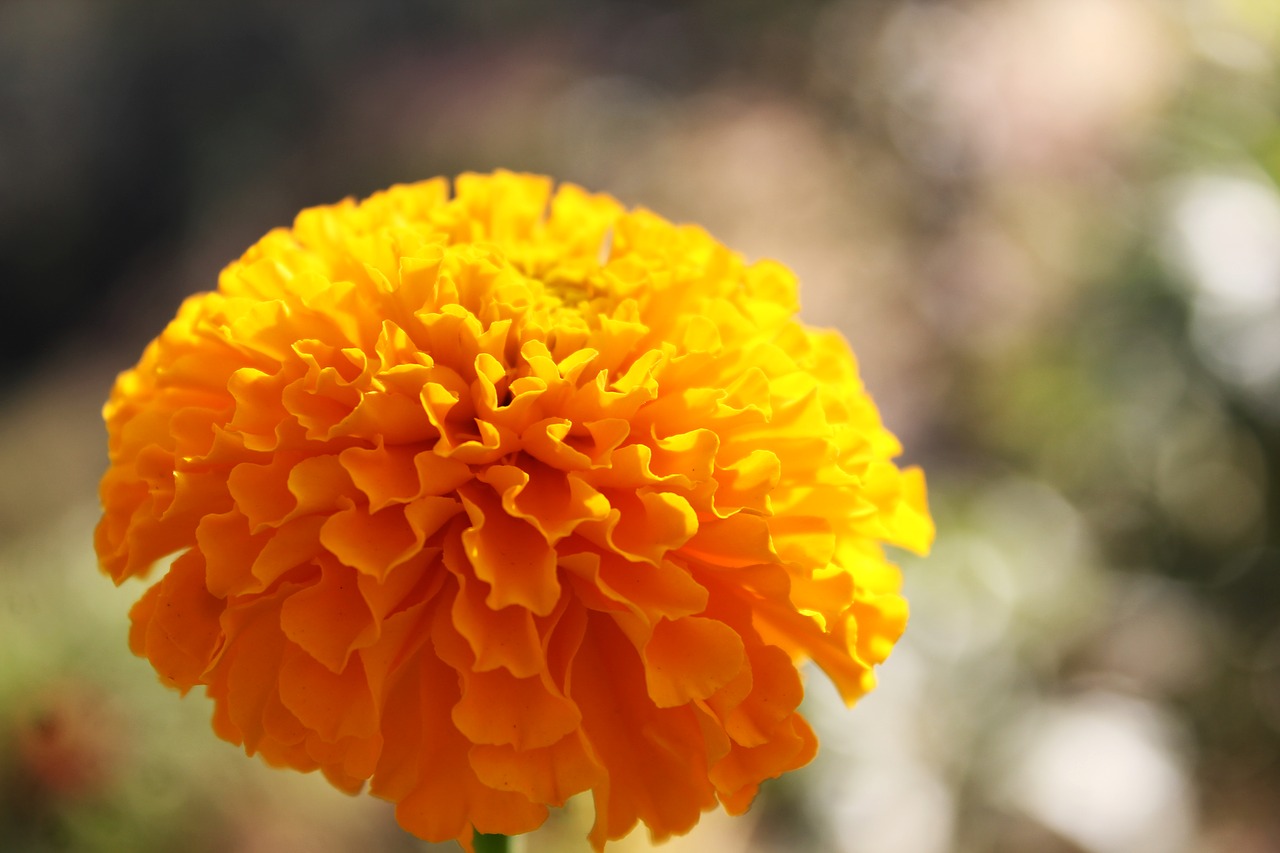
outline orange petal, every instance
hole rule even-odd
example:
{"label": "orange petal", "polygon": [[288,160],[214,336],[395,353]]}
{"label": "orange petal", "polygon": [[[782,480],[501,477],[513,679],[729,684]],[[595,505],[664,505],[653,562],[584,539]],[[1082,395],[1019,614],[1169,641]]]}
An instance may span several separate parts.
{"label": "orange petal", "polygon": [[520,679],[501,667],[479,673],[472,670],[473,658],[465,640],[446,619],[437,619],[433,628],[433,640],[439,656],[458,671],[462,686],[462,698],[452,709],[452,721],[471,742],[479,744],[507,744],[523,749],[549,746],[566,735],[579,724],[581,716],[573,702],[568,701],[544,673]]}
{"label": "orange petal", "polygon": [[264,714],[270,702],[276,700],[277,682],[284,648],[288,641],[280,630],[278,622],[280,603],[297,589],[297,585],[284,583],[273,593],[238,603],[223,614],[221,622],[227,637],[223,652],[207,675],[208,692],[217,704],[215,722],[219,735],[234,743],[243,744],[250,755],[257,751],[267,734],[264,724]]}
{"label": "orange petal", "polygon": [[768,518],[768,529],[774,549],[781,561],[811,568],[823,567],[831,561],[836,543],[831,521],[824,517],[780,515]]}
{"label": "orange petal", "polygon": [[594,466],[608,466],[611,462],[612,454],[630,434],[631,426],[627,419],[618,417],[610,417],[586,421],[582,424],[591,436],[591,447],[583,451],[592,459]]}
{"label": "orange petal", "polygon": [[335,674],[343,671],[352,652],[377,640],[378,632],[369,609],[357,589],[358,573],[346,566],[325,560],[318,581],[288,597],[281,609],[281,628],[288,638]]}
{"label": "orange petal", "polygon": [[473,579],[460,578],[461,589],[453,603],[452,616],[458,631],[465,637],[475,656],[475,668],[482,672],[502,666],[518,677],[527,677],[543,671],[545,663],[533,614],[525,607],[513,606],[494,611],[487,603],[483,584]]}
{"label": "orange petal", "polygon": [[[246,367],[235,370],[228,382],[228,389],[236,401],[235,413],[229,423],[230,429],[239,434],[249,449],[268,451],[276,450],[281,443],[278,435],[293,419],[281,403],[281,395],[284,385],[296,378],[302,371],[294,364],[292,377],[283,367],[277,376],[256,368]],[[298,430],[297,424],[293,422],[294,429]]]}
{"label": "orange petal", "polygon": [[[343,433],[359,436],[377,435],[391,445],[407,445],[436,439],[440,435],[428,418],[420,400],[420,387],[414,387],[407,381],[411,391],[404,392],[394,389],[388,392],[366,391],[354,409],[341,425]],[[378,378],[384,382],[388,373],[384,372]]]}
{"label": "orange petal", "polygon": [[524,519],[542,534],[548,543],[553,544],[569,535],[583,521],[604,519],[610,508],[608,500],[579,477],[544,465],[530,458],[522,465],[494,465],[477,478],[489,484],[501,494],[503,507],[511,516]]}
{"label": "orange petal", "polygon": [[470,467],[458,461],[441,456],[418,446],[384,446],[381,442],[374,448],[351,447],[341,453],[340,458],[356,486],[368,496],[370,510],[375,512],[392,503],[404,503],[422,495],[446,495],[471,478]]}
{"label": "orange petal", "polygon": [[608,781],[592,790],[596,805],[596,821],[591,833],[592,844],[600,849],[607,840],[623,837],[640,820],[646,821],[656,842],[688,831],[696,824],[701,811],[715,805],[715,793],[707,777],[706,748],[695,712],[690,707],[657,709],[643,688],[644,672],[634,647],[606,615],[591,612],[586,635],[574,661],[569,691],[583,713],[583,730],[598,760],[608,771]]}
{"label": "orange petal", "polygon": [[590,756],[581,730],[575,730],[550,746],[523,750],[510,745],[477,744],[469,751],[470,762],[479,779],[490,788],[519,792],[532,801],[555,806],[562,806],[569,797],[586,790],[601,782],[605,774],[604,769]]}
{"label": "orange petal", "polygon": [[503,668],[489,671],[463,674],[464,688],[463,698],[453,710],[453,719],[459,730],[473,742],[479,744],[509,744],[518,749],[528,749],[548,746],[574,729],[580,720],[580,714],[575,704],[557,693],[549,691],[540,677],[517,679]]}
{"label": "orange petal", "polygon": [[189,551],[174,562],[166,576],[153,586],[131,610],[130,644],[134,653],[148,658],[164,682],[185,691],[200,682],[216,653],[222,638],[222,631],[219,620],[226,603],[209,593],[205,586],[204,561],[199,551]]}
{"label": "orange petal", "polygon": [[529,425],[520,436],[521,445],[526,453],[551,467],[565,471],[584,470],[592,467],[592,459],[584,452],[574,447],[566,440],[572,427],[572,422],[564,418],[547,418]]}
{"label": "orange petal", "polygon": [[354,656],[342,672],[336,674],[293,643],[284,643],[278,676],[280,699],[302,724],[330,742],[346,737],[368,737],[376,730],[378,723],[373,697],[370,691],[361,659]]}
{"label": "orange petal", "polygon": [[116,578],[145,574],[154,562],[178,550],[194,545],[196,527],[205,514],[226,512],[233,507],[227,490],[224,472],[216,471],[178,472],[174,474],[175,498],[159,517],[151,514],[152,507],[145,503],[135,510],[125,534],[123,543],[104,559],[104,567]]}
{"label": "orange petal", "polygon": [[386,618],[400,609],[432,598],[440,589],[447,574],[440,562],[439,556],[440,548],[425,548],[417,555],[381,579],[362,573],[357,574],[356,581],[360,593],[373,616],[374,622],[381,626]]}
{"label": "orange petal", "polygon": [[555,552],[540,533],[526,522],[512,517],[505,512],[498,497],[487,487],[464,489],[462,499],[473,525],[461,534],[467,557],[478,577],[490,585],[487,604],[496,610],[517,604],[538,615],[550,614],[560,595],[560,585],[557,577]]}
{"label": "orange petal", "polygon": [[287,483],[289,491],[294,495],[297,505],[287,518],[293,518],[307,513],[326,512],[343,509],[351,505],[358,494],[347,472],[337,455],[322,455],[303,459],[289,471]]}
{"label": "orange petal", "polygon": [[334,514],[324,524],[320,533],[320,542],[342,562],[375,577],[382,578],[390,570],[412,558],[422,547],[426,537],[435,532],[461,508],[455,499],[444,497],[425,497],[417,500],[405,507],[394,505],[373,513],[362,507],[353,507]]}
{"label": "orange petal", "polygon": [[429,841],[441,842],[465,837],[469,843],[472,828],[489,833],[518,834],[532,830],[545,821],[546,809],[517,793],[497,790],[481,784],[468,761],[469,742],[454,728],[450,710],[460,697],[456,673],[432,654],[419,654],[416,678],[419,694],[417,705],[420,729],[419,765],[423,770],[415,787],[399,800],[396,810],[397,821],[407,830]]}
{"label": "orange petal", "polygon": [[372,780],[371,793],[392,801],[399,801],[416,786],[425,768],[420,758],[425,736],[421,721],[423,700],[419,657],[428,641],[435,606],[448,606],[424,601],[392,615],[383,623],[381,643],[359,651],[370,684],[378,687],[377,694],[381,701],[380,730],[386,742],[393,745],[380,754]]}
{"label": "orange petal", "polygon": [[318,537],[326,517],[314,515],[300,517],[277,528],[254,560],[251,570],[258,583],[256,588],[246,588],[246,592],[264,590],[289,571],[299,566],[312,563],[323,551]]}
{"label": "orange petal", "polygon": [[718,566],[739,567],[777,562],[777,555],[772,548],[767,521],[760,517],[739,513],[728,518],[706,521],[700,525],[697,532],[682,549],[681,553]]}
{"label": "orange petal", "polygon": [[378,734],[363,738],[344,738],[335,743],[325,741],[314,733],[310,733],[304,744],[308,754],[319,766],[326,779],[335,787],[344,792],[352,795],[360,793],[366,781],[373,772],[384,746],[383,738]]}
{"label": "orange petal", "polygon": [[307,439],[324,440],[331,438],[337,433],[336,427],[350,415],[359,400],[359,391],[349,386],[341,388],[329,381],[323,393],[318,389],[306,387],[311,383],[310,377],[302,377],[286,385],[282,391],[280,399],[285,409],[305,430],[304,434]]}
{"label": "orange petal", "polygon": [[768,742],[752,747],[734,746],[729,753],[711,768],[711,777],[717,788],[721,800],[730,814],[740,814],[747,810],[761,782],[803,766],[811,761],[816,753],[817,741],[810,727],[800,715],[792,715],[785,731],[775,730]]}
{"label": "orange petal", "polygon": [[288,487],[289,472],[303,458],[297,454],[279,453],[265,463],[245,462],[235,466],[228,476],[227,485],[236,506],[247,518],[251,526],[257,531],[268,525],[277,525],[291,513],[297,505],[297,500]]}
{"label": "orange petal", "polygon": [[672,493],[645,490],[640,492],[611,489],[606,493],[613,508],[606,520],[583,523],[579,530],[582,536],[602,550],[619,554],[630,560],[658,565],[668,553],[683,546],[698,528],[697,515],[685,497]]}
{"label": "orange petal", "polygon": [[228,513],[207,515],[201,521],[195,533],[199,549],[204,555],[206,566],[206,584],[211,594],[220,598],[260,590],[261,586],[251,570],[260,553],[272,536],[269,530],[253,535],[247,518],[237,510]]}
{"label": "orange petal", "polygon": [[697,617],[685,617],[672,621],[664,619],[654,626],[653,633],[643,650],[646,683],[649,695],[659,708],[673,707],[710,696],[736,676],[745,664],[744,642],[734,629],[719,620]]}
{"label": "orange petal", "polygon": [[766,642],[778,645],[793,655],[804,655],[815,661],[833,681],[846,703],[851,705],[871,688],[874,682],[870,666],[854,658],[847,641],[840,635],[826,632],[812,617],[796,611],[790,603],[766,598],[753,601],[753,624]]}
{"label": "orange petal", "polygon": [[669,436],[657,440],[651,462],[652,470],[662,476],[673,476],[682,478],[686,487],[712,478],[713,464],[720,442],[719,435],[710,429],[699,429]]}
{"label": "orange petal", "polygon": [[631,494],[610,492],[610,503],[620,511],[620,518],[610,537],[615,549],[626,556],[638,557],[652,564],[658,565],[666,554],[681,547],[694,535],[698,528],[698,517],[686,498],[674,493],[643,490],[635,495],[638,501],[633,500]]}
{"label": "orange petal", "polygon": [[598,567],[597,586],[611,598],[627,603],[643,614],[647,620],[654,622],[661,618],[676,619],[702,612],[707,602],[707,590],[684,568],[669,560],[660,561],[657,565],[629,562],[613,554],[601,553]]}
{"label": "orange petal", "polygon": [[717,514],[724,517],[739,509],[746,509],[765,515],[773,513],[769,495],[777,485],[781,475],[781,467],[777,456],[769,451],[758,449],[752,451],[745,457],[716,471],[715,477],[719,485],[713,497]]}
{"label": "orange petal", "polygon": [[794,713],[803,697],[803,687],[794,663],[786,652],[775,646],[759,644],[750,646],[748,653],[752,676],[750,694],[727,708],[720,704],[720,695],[711,697],[707,703],[717,709],[727,734],[738,744],[749,747],[761,746],[773,736],[779,724]]}

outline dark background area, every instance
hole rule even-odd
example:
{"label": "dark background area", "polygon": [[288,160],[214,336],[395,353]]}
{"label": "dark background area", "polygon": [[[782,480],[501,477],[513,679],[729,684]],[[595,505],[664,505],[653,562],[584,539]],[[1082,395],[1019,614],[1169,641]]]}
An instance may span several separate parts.
{"label": "dark background area", "polygon": [[[150,279],[222,215],[219,247],[227,260],[268,228],[285,223],[301,208],[422,176],[500,165],[494,155],[512,153],[532,167],[559,165],[557,153],[529,143],[530,127],[508,127],[483,144],[490,156],[475,158],[473,122],[496,110],[526,108],[557,85],[585,75],[636,77],[671,98],[720,81],[754,82],[785,92],[803,85],[804,37],[819,7],[814,4],[721,4],[375,2],[253,3],[183,6],[157,2],[55,2],[10,2],[0,12],[0,108],[4,123],[0,201],[0,275],[9,298],[0,329],[6,386],[20,380],[23,369],[77,338],[102,336],[103,326],[153,328],[173,302]],[[182,283],[192,288],[208,286],[204,279]],[[525,70],[551,79],[529,80]]]}

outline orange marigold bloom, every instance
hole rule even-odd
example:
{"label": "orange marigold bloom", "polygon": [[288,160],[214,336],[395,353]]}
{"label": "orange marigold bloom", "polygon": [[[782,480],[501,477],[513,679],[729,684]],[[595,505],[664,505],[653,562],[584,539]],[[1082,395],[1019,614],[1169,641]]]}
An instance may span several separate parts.
{"label": "orange marigold bloom", "polygon": [[337,787],[394,800],[400,825],[425,839],[470,841],[472,832],[518,834],[539,826],[550,807],[589,789],[597,812],[590,839],[598,849],[644,821],[656,840],[687,831],[714,805],[744,812],[762,781],[809,762],[817,742],[800,714],[799,660],[816,660],[850,704],[874,685],[873,666],[886,658],[907,620],[898,570],[883,557],[882,542],[924,552],[933,536],[921,472],[892,464],[901,447],[881,423],[843,338],[798,323],[795,277],[777,262],[748,263],[703,232],[537,176],[498,173],[433,180],[302,212],[291,227],[273,230],[221,273],[216,292],[196,294],[116,385],[105,408],[111,464],[100,486],[104,513],[95,537],[102,567],[118,584],[177,554],[132,610],[131,649],[151,661],[164,683],[183,691],[205,684],[217,735],[276,765],[323,772]]}

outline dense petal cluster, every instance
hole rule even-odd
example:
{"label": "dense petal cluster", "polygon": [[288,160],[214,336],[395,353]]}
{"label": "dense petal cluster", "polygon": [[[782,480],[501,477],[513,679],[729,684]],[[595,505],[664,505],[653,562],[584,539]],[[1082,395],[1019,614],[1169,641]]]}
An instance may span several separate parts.
{"label": "dense petal cluster", "polygon": [[812,658],[851,703],[867,690],[906,622],[898,570],[884,559],[882,542],[924,551],[933,534],[920,473],[893,465],[900,446],[882,425],[842,338],[798,323],[795,277],[776,262],[747,263],[703,232],[537,176],[500,173],[434,180],[300,213],[292,228],[273,230],[221,274],[216,291],[192,296],[132,370],[120,375],[105,410],[111,451],[96,542],[102,567],[117,583],[168,566],[132,610],[131,647],[180,691],[203,684],[213,701],[216,734],[277,765],[323,772],[337,787],[394,800],[401,825],[425,839],[469,842],[472,831],[513,834],[532,829],[569,796],[590,790],[597,814],[590,840],[599,848],[644,821],[656,839],[688,831],[714,805],[745,811],[762,781],[808,762],[816,749],[813,734],[796,710],[803,693],[796,664]]}

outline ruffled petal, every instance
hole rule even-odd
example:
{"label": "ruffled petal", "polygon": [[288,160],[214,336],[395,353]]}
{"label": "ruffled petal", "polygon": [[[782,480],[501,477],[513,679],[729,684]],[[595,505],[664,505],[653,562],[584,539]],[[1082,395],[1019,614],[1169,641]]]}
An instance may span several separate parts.
{"label": "ruffled petal", "polygon": [[353,594],[357,587],[357,574],[346,566],[327,562],[322,565],[318,581],[290,596],[281,607],[281,627],[285,635],[308,655],[334,673],[344,672],[352,652],[376,642],[379,630],[363,597]]}
{"label": "ruffled petal", "polygon": [[649,696],[659,708],[672,707],[707,698],[733,679],[741,670],[745,661],[743,641],[732,627],[716,620],[697,617],[685,617],[673,621],[664,619],[654,626],[653,632],[643,651],[645,678]]}
{"label": "ruffled petal", "polygon": [[607,615],[591,613],[588,631],[574,665],[570,693],[583,712],[583,729],[609,775],[606,781],[593,790],[597,817],[590,836],[594,847],[602,849],[606,841],[624,836],[641,820],[653,829],[656,842],[670,834],[683,834],[695,825],[702,811],[716,804],[715,792],[705,772],[691,772],[691,768],[706,767],[706,748],[695,713],[687,707],[662,709],[655,706],[645,690],[643,671],[630,643]]}
{"label": "ruffled petal", "polygon": [[478,744],[471,749],[470,762],[479,779],[493,789],[518,792],[533,802],[541,802],[553,806],[561,806],[572,796],[599,785],[605,777],[604,768],[591,756],[586,738],[579,728],[549,746],[521,749],[511,745]]}
{"label": "ruffled petal", "polygon": [[204,559],[198,551],[190,551],[176,560],[164,578],[152,587],[131,610],[130,644],[134,652],[150,659],[164,682],[185,692],[199,682],[223,643],[219,620],[224,604],[206,589]]}
{"label": "ruffled petal", "polygon": [[560,594],[560,585],[557,577],[555,552],[538,530],[524,521],[506,514],[497,495],[487,488],[469,488],[462,492],[462,500],[473,525],[461,534],[466,555],[477,577],[491,587],[486,603],[495,610],[516,604],[538,615],[546,615],[554,608]]}

